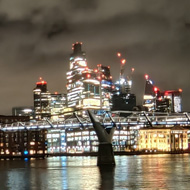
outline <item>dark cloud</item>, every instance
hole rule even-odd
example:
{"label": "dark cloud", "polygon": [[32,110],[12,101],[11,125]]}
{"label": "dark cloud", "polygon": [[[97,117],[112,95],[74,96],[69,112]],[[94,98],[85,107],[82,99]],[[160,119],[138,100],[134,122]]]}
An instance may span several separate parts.
{"label": "dark cloud", "polygon": [[56,91],[64,92],[66,83],[65,74],[69,67],[69,56],[71,52],[71,45],[76,41],[83,41],[83,48],[86,52],[89,66],[93,67],[99,63],[111,66],[113,76],[116,81],[119,75],[119,61],[116,56],[116,52],[119,51],[127,58],[125,73],[129,74],[131,67],[135,67],[135,72],[133,78],[133,90],[137,95],[139,104],[141,103],[144,86],[144,74],[148,73],[158,86],[163,90],[183,88],[183,92],[184,110],[190,110],[190,105],[188,98],[190,93],[189,86],[190,77],[189,73],[190,67],[189,63],[190,57],[190,32],[189,28],[190,18],[190,14],[189,10],[190,2],[186,1],[181,2],[177,0],[170,1],[168,0],[132,0],[122,0],[118,1],[112,0],[106,0],[102,1],[94,0],[35,0],[31,1],[21,0],[0,0],[0,74],[1,102],[0,113],[5,114],[10,113],[11,107],[15,106],[32,105],[33,101],[32,96],[32,90],[35,86],[35,83],[41,75],[48,83],[48,87],[51,92]]}
{"label": "dark cloud", "polygon": [[2,27],[6,21],[6,16],[2,14],[0,16],[0,26]]}
{"label": "dark cloud", "polygon": [[87,10],[92,10],[97,8],[98,6],[99,1],[97,0],[89,0],[91,1],[87,0],[79,0],[81,1],[77,0],[70,0],[70,3],[72,7],[73,8],[77,10],[81,9],[82,10],[86,11]]}
{"label": "dark cloud", "polygon": [[47,37],[50,38],[56,35],[58,35],[66,31],[67,32],[69,32],[68,28],[65,22],[63,21],[58,21],[60,22],[56,22],[52,24],[52,25],[47,28],[49,29],[46,29],[47,33]]}

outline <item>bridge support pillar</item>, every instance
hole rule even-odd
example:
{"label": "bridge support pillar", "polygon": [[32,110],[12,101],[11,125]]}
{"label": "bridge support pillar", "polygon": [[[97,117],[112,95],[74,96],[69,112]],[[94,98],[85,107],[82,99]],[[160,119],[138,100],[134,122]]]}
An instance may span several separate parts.
{"label": "bridge support pillar", "polygon": [[98,157],[97,164],[98,166],[105,165],[115,165],[115,161],[114,156],[112,145],[111,143],[100,143],[99,146],[98,153]]}
{"label": "bridge support pillar", "polygon": [[94,114],[89,110],[88,109],[89,116],[93,124],[94,129],[97,135],[99,142],[98,159],[97,164],[98,166],[105,165],[115,165],[115,161],[114,156],[112,144],[112,139],[115,128],[115,125],[111,126],[108,128],[103,127],[100,122],[99,122]]}

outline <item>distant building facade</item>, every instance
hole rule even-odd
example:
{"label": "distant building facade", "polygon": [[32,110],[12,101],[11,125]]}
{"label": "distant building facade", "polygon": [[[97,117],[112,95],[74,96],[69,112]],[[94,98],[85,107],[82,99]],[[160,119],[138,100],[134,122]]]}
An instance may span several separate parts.
{"label": "distant building facade", "polygon": [[128,93],[130,94],[114,94],[112,98],[112,111],[120,110],[127,111],[131,111],[135,109],[136,105],[136,96],[134,94]]}
{"label": "distant building facade", "polygon": [[148,75],[145,75],[146,82],[145,85],[144,101],[144,103],[143,105],[147,110],[148,111],[165,112],[178,113],[182,111],[182,91],[181,89],[177,90],[174,90],[160,91],[160,89],[154,85],[152,80],[150,80]]}
{"label": "distant building facade", "polygon": [[38,82],[37,81],[36,86],[33,91],[34,103],[35,119],[39,119],[38,120],[45,118],[50,118],[51,114],[50,104],[51,96],[51,95],[47,88],[47,82],[43,80],[42,80]]}
{"label": "distant building facade", "polygon": [[115,85],[113,89],[112,104],[112,111],[118,110],[131,111],[135,109],[136,105],[136,95],[132,93],[131,94],[132,80],[126,79],[122,77],[120,80],[121,81],[116,81]]}
{"label": "distant building facade", "polygon": [[24,106],[20,107],[13,107],[12,110],[12,115],[15,116],[29,116],[31,120],[32,119],[34,118],[34,107],[32,106],[27,106],[23,107]]}
{"label": "distant building facade", "polygon": [[47,154],[47,130],[23,130],[11,131],[7,131],[5,132],[0,130],[0,156],[1,158],[5,157],[32,157],[30,156],[39,157],[45,157]]}
{"label": "distant building facade", "polygon": [[150,80],[148,75],[145,75],[146,82],[145,83],[145,89],[144,98],[143,96],[144,101],[143,105],[147,110],[148,111],[156,111],[156,92],[158,91],[157,87],[155,87],[152,80]]}
{"label": "distant building facade", "polygon": [[51,94],[50,104],[49,106],[51,110],[51,118],[53,121],[57,121],[61,118],[63,117],[64,111],[67,106],[67,99],[66,94],[63,94],[55,92],[54,94]]}
{"label": "distant building facade", "polygon": [[17,122],[26,122],[30,121],[30,117],[28,116],[14,116],[0,115],[0,124],[11,124]]}
{"label": "distant building facade", "polygon": [[147,129],[143,128],[139,130],[139,151],[173,151],[171,152],[186,150],[188,149],[188,137],[187,135],[188,129],[186,129],[180,126],[174,126],[176,127],[164,128],[157,128]]}

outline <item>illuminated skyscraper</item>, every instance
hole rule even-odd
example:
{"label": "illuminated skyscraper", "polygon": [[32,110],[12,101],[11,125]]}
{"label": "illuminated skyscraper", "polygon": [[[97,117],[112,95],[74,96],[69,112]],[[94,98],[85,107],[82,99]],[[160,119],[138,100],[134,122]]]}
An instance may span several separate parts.
{"label": "illuminated skyscraper", "polygon": [[102,87],[103,91],[107,97],[110,96],[111,96],[113,89],[112,90],[113,86],[112,78],[110,70],[110,66],[106,66],[98,65],[98,69],[100,73]]}
{"label": "illuminated skyscraper", "polygon": [[100,64],[98,65],[97,66],[97,71],[99,72],[96,72],[96,69],[94,70],[96,73],[96,78],[100,81],[101,85],[100,92],[101,105],[101,109],[110,110],[112,106],[112,101],[113,89],[113,85],[112,78],[110,70],[110,66],[104,66]]}
{"label": "illuminated skyscraper", "polygon": [[49,105],[51,98],[51,96],[48,90],[47,89],[47,82],[43,80],[40,80],[40,81],[36,83],[36,86],[33,91],[34,99],[34,104],[35,118],[38,119],[49,118],[51,114],[50,106]]}
{"label": "illuminated skyscraper", "polygon": [[67,73],[67,95],[68,107],[76,110],[85,109],[103,109],[108,110],[110,109],[109,102],[104,96],[104,92],[101,81],[103,81],[103,77],[109,77],[109,71],[104,68],[104,70],[105,74],[102,73],[102,68],[93,70],[88,68],[86,59],[85,52],[83,52],[81,47],[83,43],[78,43],[78,42],[73,45],[73,53],[71,54],[70,61],[70,69]]}

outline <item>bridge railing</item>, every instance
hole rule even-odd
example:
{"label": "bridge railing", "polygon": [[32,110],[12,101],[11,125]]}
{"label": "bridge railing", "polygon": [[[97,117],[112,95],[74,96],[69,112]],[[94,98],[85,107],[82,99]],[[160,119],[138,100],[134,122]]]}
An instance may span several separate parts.
{"label": "bridge railing", "polygon": [[[143,125],[145,126],[150,125],[190,125],[190,117],[189,113],[183,112],[185,113],[170,114],[166,113],[162,113],[154,112],[156,113],[148,112],[140,112],[120,111],[116,111],[112,112],[105,112],[105,114],[100,115],[96,115],[102,124],[103,125],[110,125],[114,122],[118,125]],[[18,130],[27,129],[27,130],[39,128],[40,129],[47,128],[45,129],[54,128],[63,128],[68,129],[66,128],[85,127],[92,126],[92,124],[88,116],[89,115],[78,115],[74,114],[74,117],[70,117],[70,118],[58,121],[51,121],[45,120],[39,121],[21,122],[17,122],[9,124],[1,124],[0,126],[0,130]]]}

